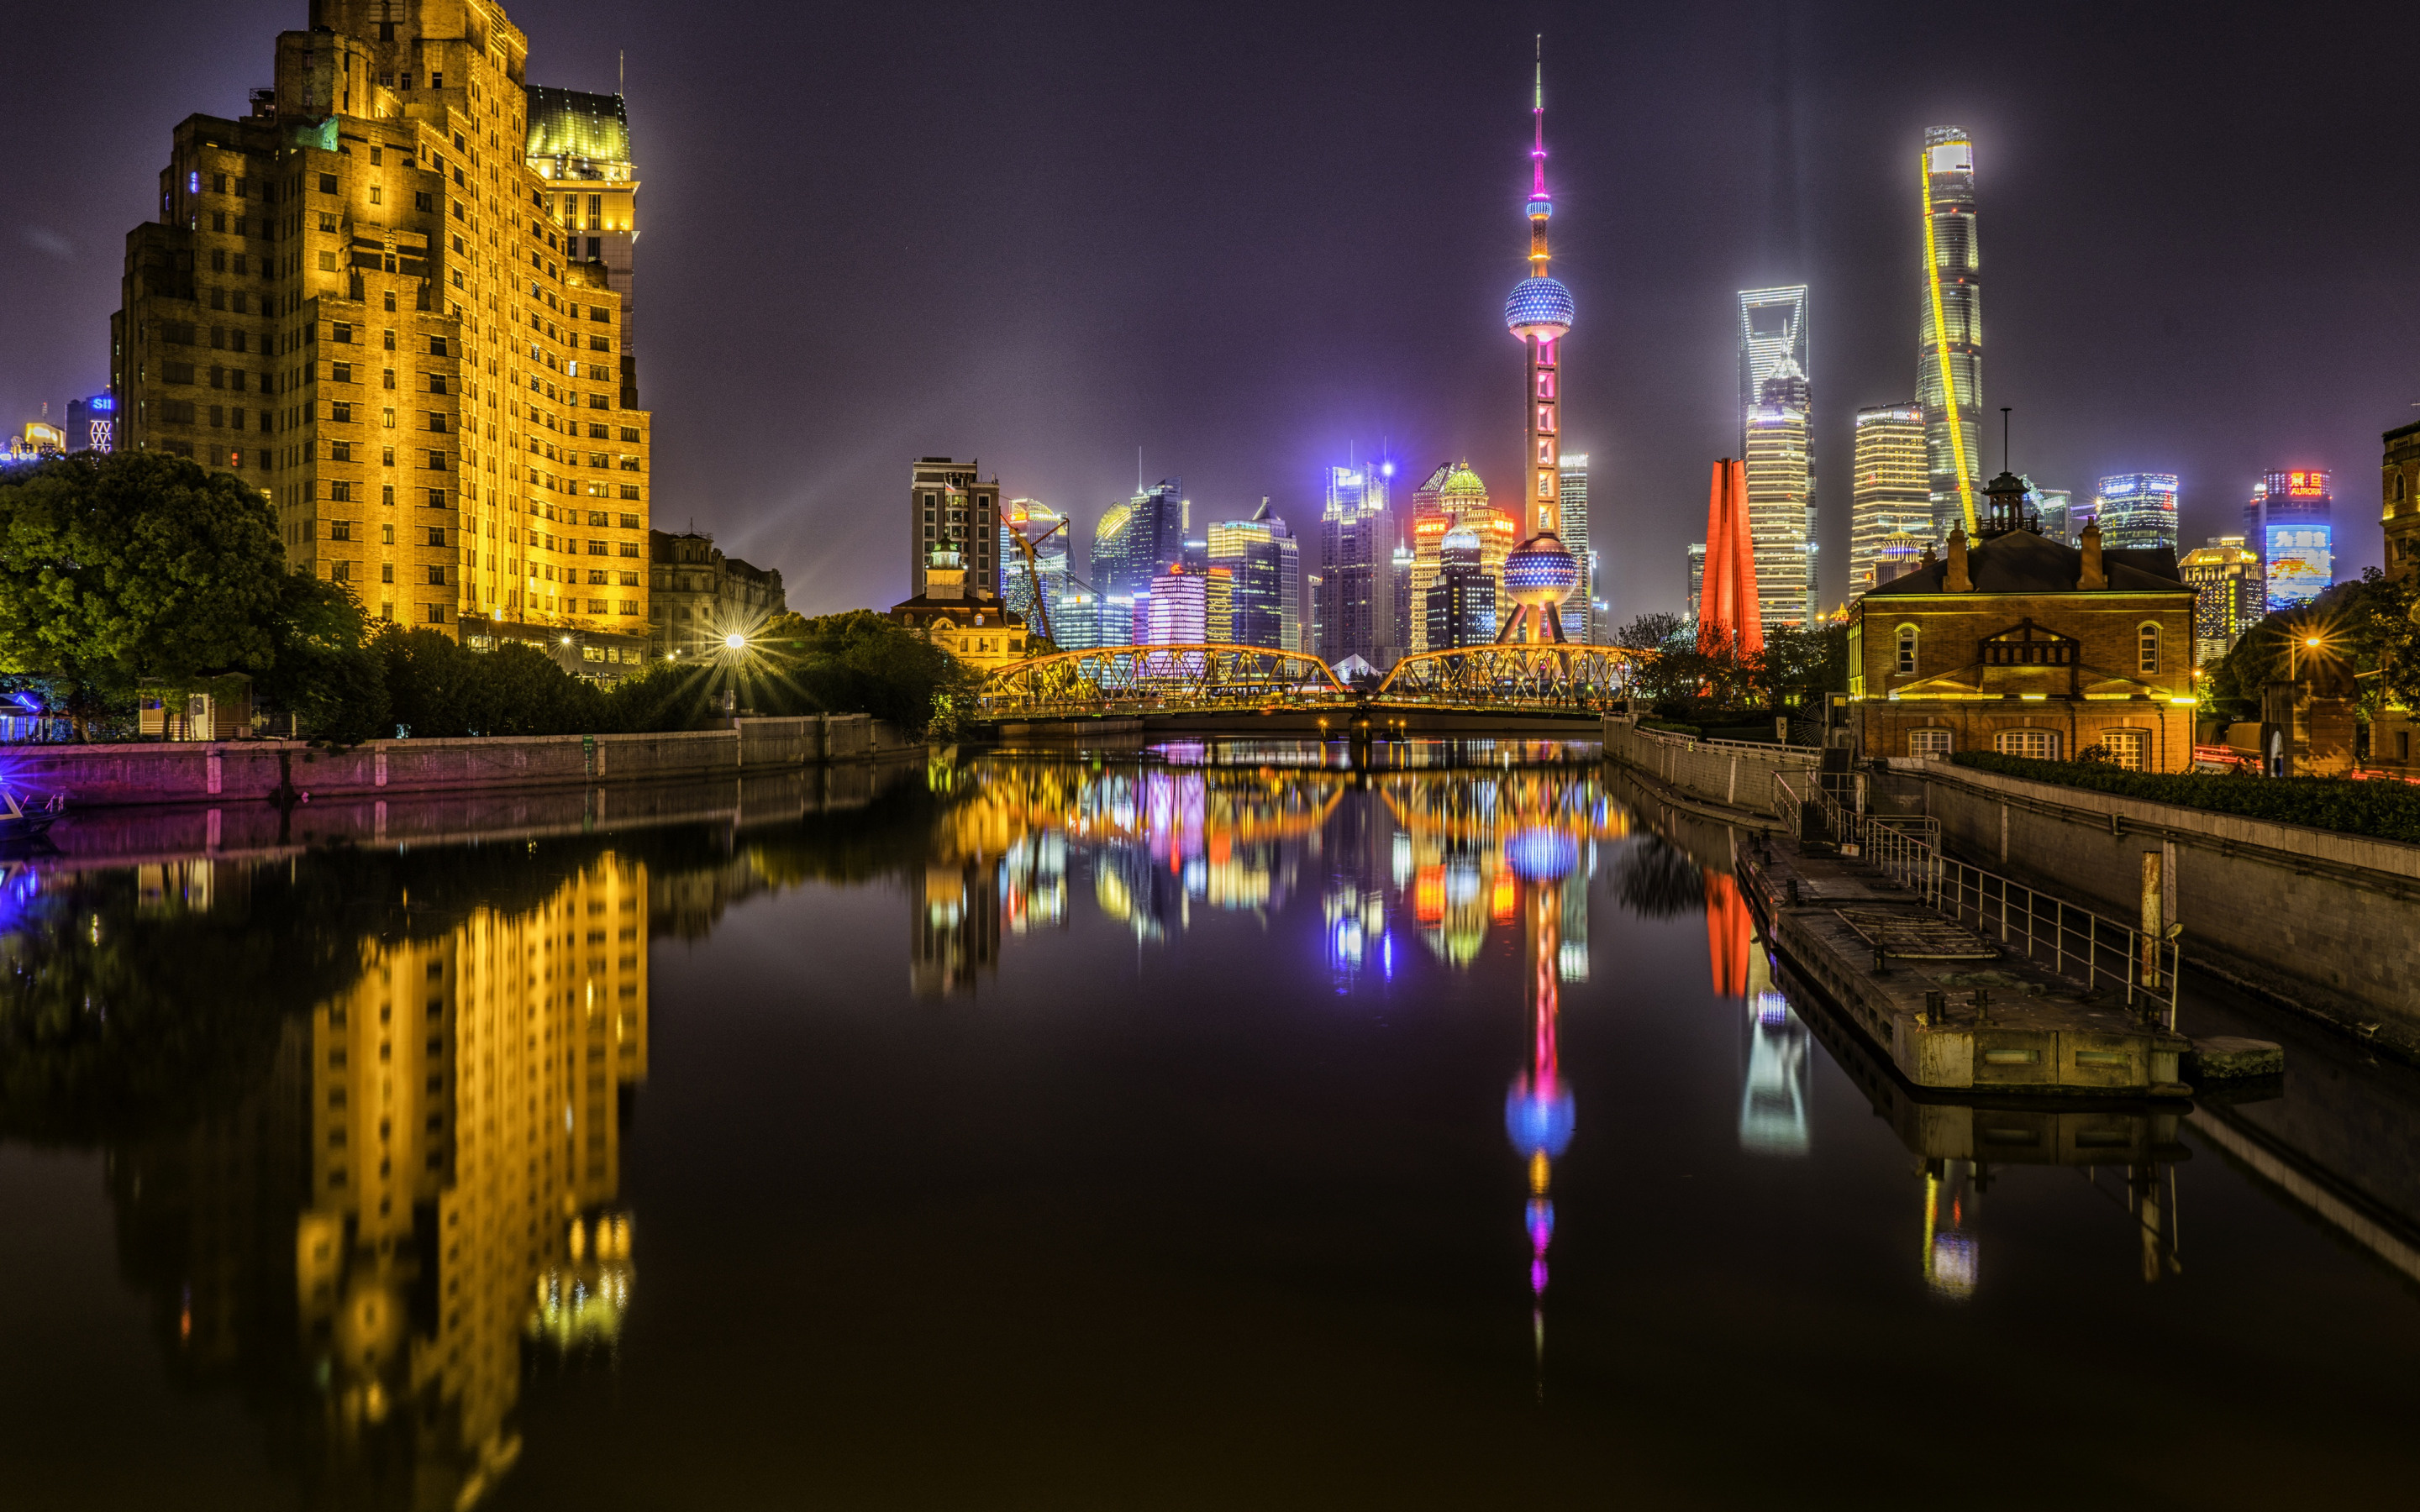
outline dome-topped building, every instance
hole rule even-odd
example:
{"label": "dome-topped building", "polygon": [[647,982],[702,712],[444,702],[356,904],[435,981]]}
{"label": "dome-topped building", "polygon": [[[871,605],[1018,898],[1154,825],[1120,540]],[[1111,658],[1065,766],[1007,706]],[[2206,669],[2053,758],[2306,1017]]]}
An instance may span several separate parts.
{"label": "dome-topped building", "polygon": [[1498,640],[1565,640],[1559,609],[1581,583],[1580,563],[1561,542],[1559,343],[1575,323],[1575,303],[1568,287],[1549,275],[1548,224],[1553,204],[1545,183],[1543,135],[1543,57],[1533,85],[1533,187],[1526,208],[1531,227],[1530,273],[1509,294],[1504,311],[1508,331],[1524,344],[1528,360],[1525,402],[1529,482],[1522,509],[1528,536],[1506,559],[1504,577],[1505,592],[1517,608],[1504,618]]}

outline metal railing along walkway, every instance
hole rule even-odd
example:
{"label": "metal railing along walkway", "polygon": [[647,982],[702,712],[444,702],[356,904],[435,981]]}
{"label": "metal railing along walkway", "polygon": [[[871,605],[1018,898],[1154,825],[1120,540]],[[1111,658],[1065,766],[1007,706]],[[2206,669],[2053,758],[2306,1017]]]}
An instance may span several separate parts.
{"label": "metal railing along walkway", "polygon": [[[1792,834],[1855,847],[1858,856],[1914,893],[1923,904],[2091,989],[2114,989],[2132,1011],[2175,1029],[2180,949],[2173,928],[2152,933],[2097,914],[1943,853],[1938,820],[1856,813],[1819,786],[1802,794],[1781,776],[1774,779],[1776,812]],[[1821,838],[1805,834],[1810,805],[1824,833]]]}

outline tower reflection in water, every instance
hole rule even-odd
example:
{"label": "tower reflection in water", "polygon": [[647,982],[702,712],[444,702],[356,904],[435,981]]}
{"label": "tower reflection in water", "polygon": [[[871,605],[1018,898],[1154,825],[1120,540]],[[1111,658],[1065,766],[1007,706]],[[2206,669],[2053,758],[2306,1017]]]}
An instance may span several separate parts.
{"label": "tower reflection in water", "polygon": [[[426,924],[410,910],[358,943],[348,984],[277,1027],[273,1072],[235,1111],[206,1118],[191,1134],[114,1148],[109,1175],[127,1247],[178,1297],[173,1344],[182,1371],[278,1382],[275,1436],[292,1438],[321,1499],[336,1504],[469,1507],[491,1490],[520,1453],[512,1416],[532,1365],[612,1355],[632,1296],[635,1230],[620,1201],[620,1138],[628,1099],[647,1072],[647,877],[644,868],[604,852],[531,903],[473,907],[453,920]],[[225,870],[200,860],[142,870],[140,894],[153,909],[209,912]]]}

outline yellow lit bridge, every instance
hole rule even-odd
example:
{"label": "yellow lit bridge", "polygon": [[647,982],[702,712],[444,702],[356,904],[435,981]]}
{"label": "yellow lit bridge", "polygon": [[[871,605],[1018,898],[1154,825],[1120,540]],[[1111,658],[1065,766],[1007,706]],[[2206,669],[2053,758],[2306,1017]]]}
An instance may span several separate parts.
{"label": "yellow lit bridge", "polygon": [[1474,730],[1509,721],[1593,722],[1628,692],[1637,653],[1604,646],[1508,643],[1428,652],[1404,657],[1375,688],[1355,689],[1318,656],[1257,647],[1211,643],[1158,646],[1122,646],[1051,654],[1001,669],[976,687],[967,714],[984,728],[1133,717],[1191,726],[1234,717],[1279,721],[1275,728],[1359,726]]}

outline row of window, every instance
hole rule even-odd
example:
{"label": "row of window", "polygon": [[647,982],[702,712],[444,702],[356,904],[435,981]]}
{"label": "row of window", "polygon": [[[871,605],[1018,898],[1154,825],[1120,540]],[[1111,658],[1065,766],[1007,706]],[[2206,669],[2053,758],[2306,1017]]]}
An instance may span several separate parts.
{"label": "row of window", "polygon": [[[2073,640],[2013,641],[1985,640],[1980,658],[1987,665],[2036,666],[2071,666],[2077,645]],[[2162,628],[2156,622],[2145,622],[2137,626],[2137,669],[2139,673],[2155,674],[2161,671]],[[1896,631],[1895,671],[1898,675],[1913,675],[1918,671],[1919,631],[1914,625],[1901,625]]]}
{"label": "row of window", "polygon": [[[2040,760],[2059,760],[2063,746],[2063,733],[2042,728],[2021,728],[1994,732],[1993,748],[1998,754]],[[2106,751],[2114,764],[2124,770],[2143,770],[2148,764],[2152,733],[2143,729],[2120,729],[2103,731],[2090,738]],[[1907,755],[1917,757],[1947,756],[1955,748],[1955,733],[1950,728],[1935,726],[1907,731]]]}

